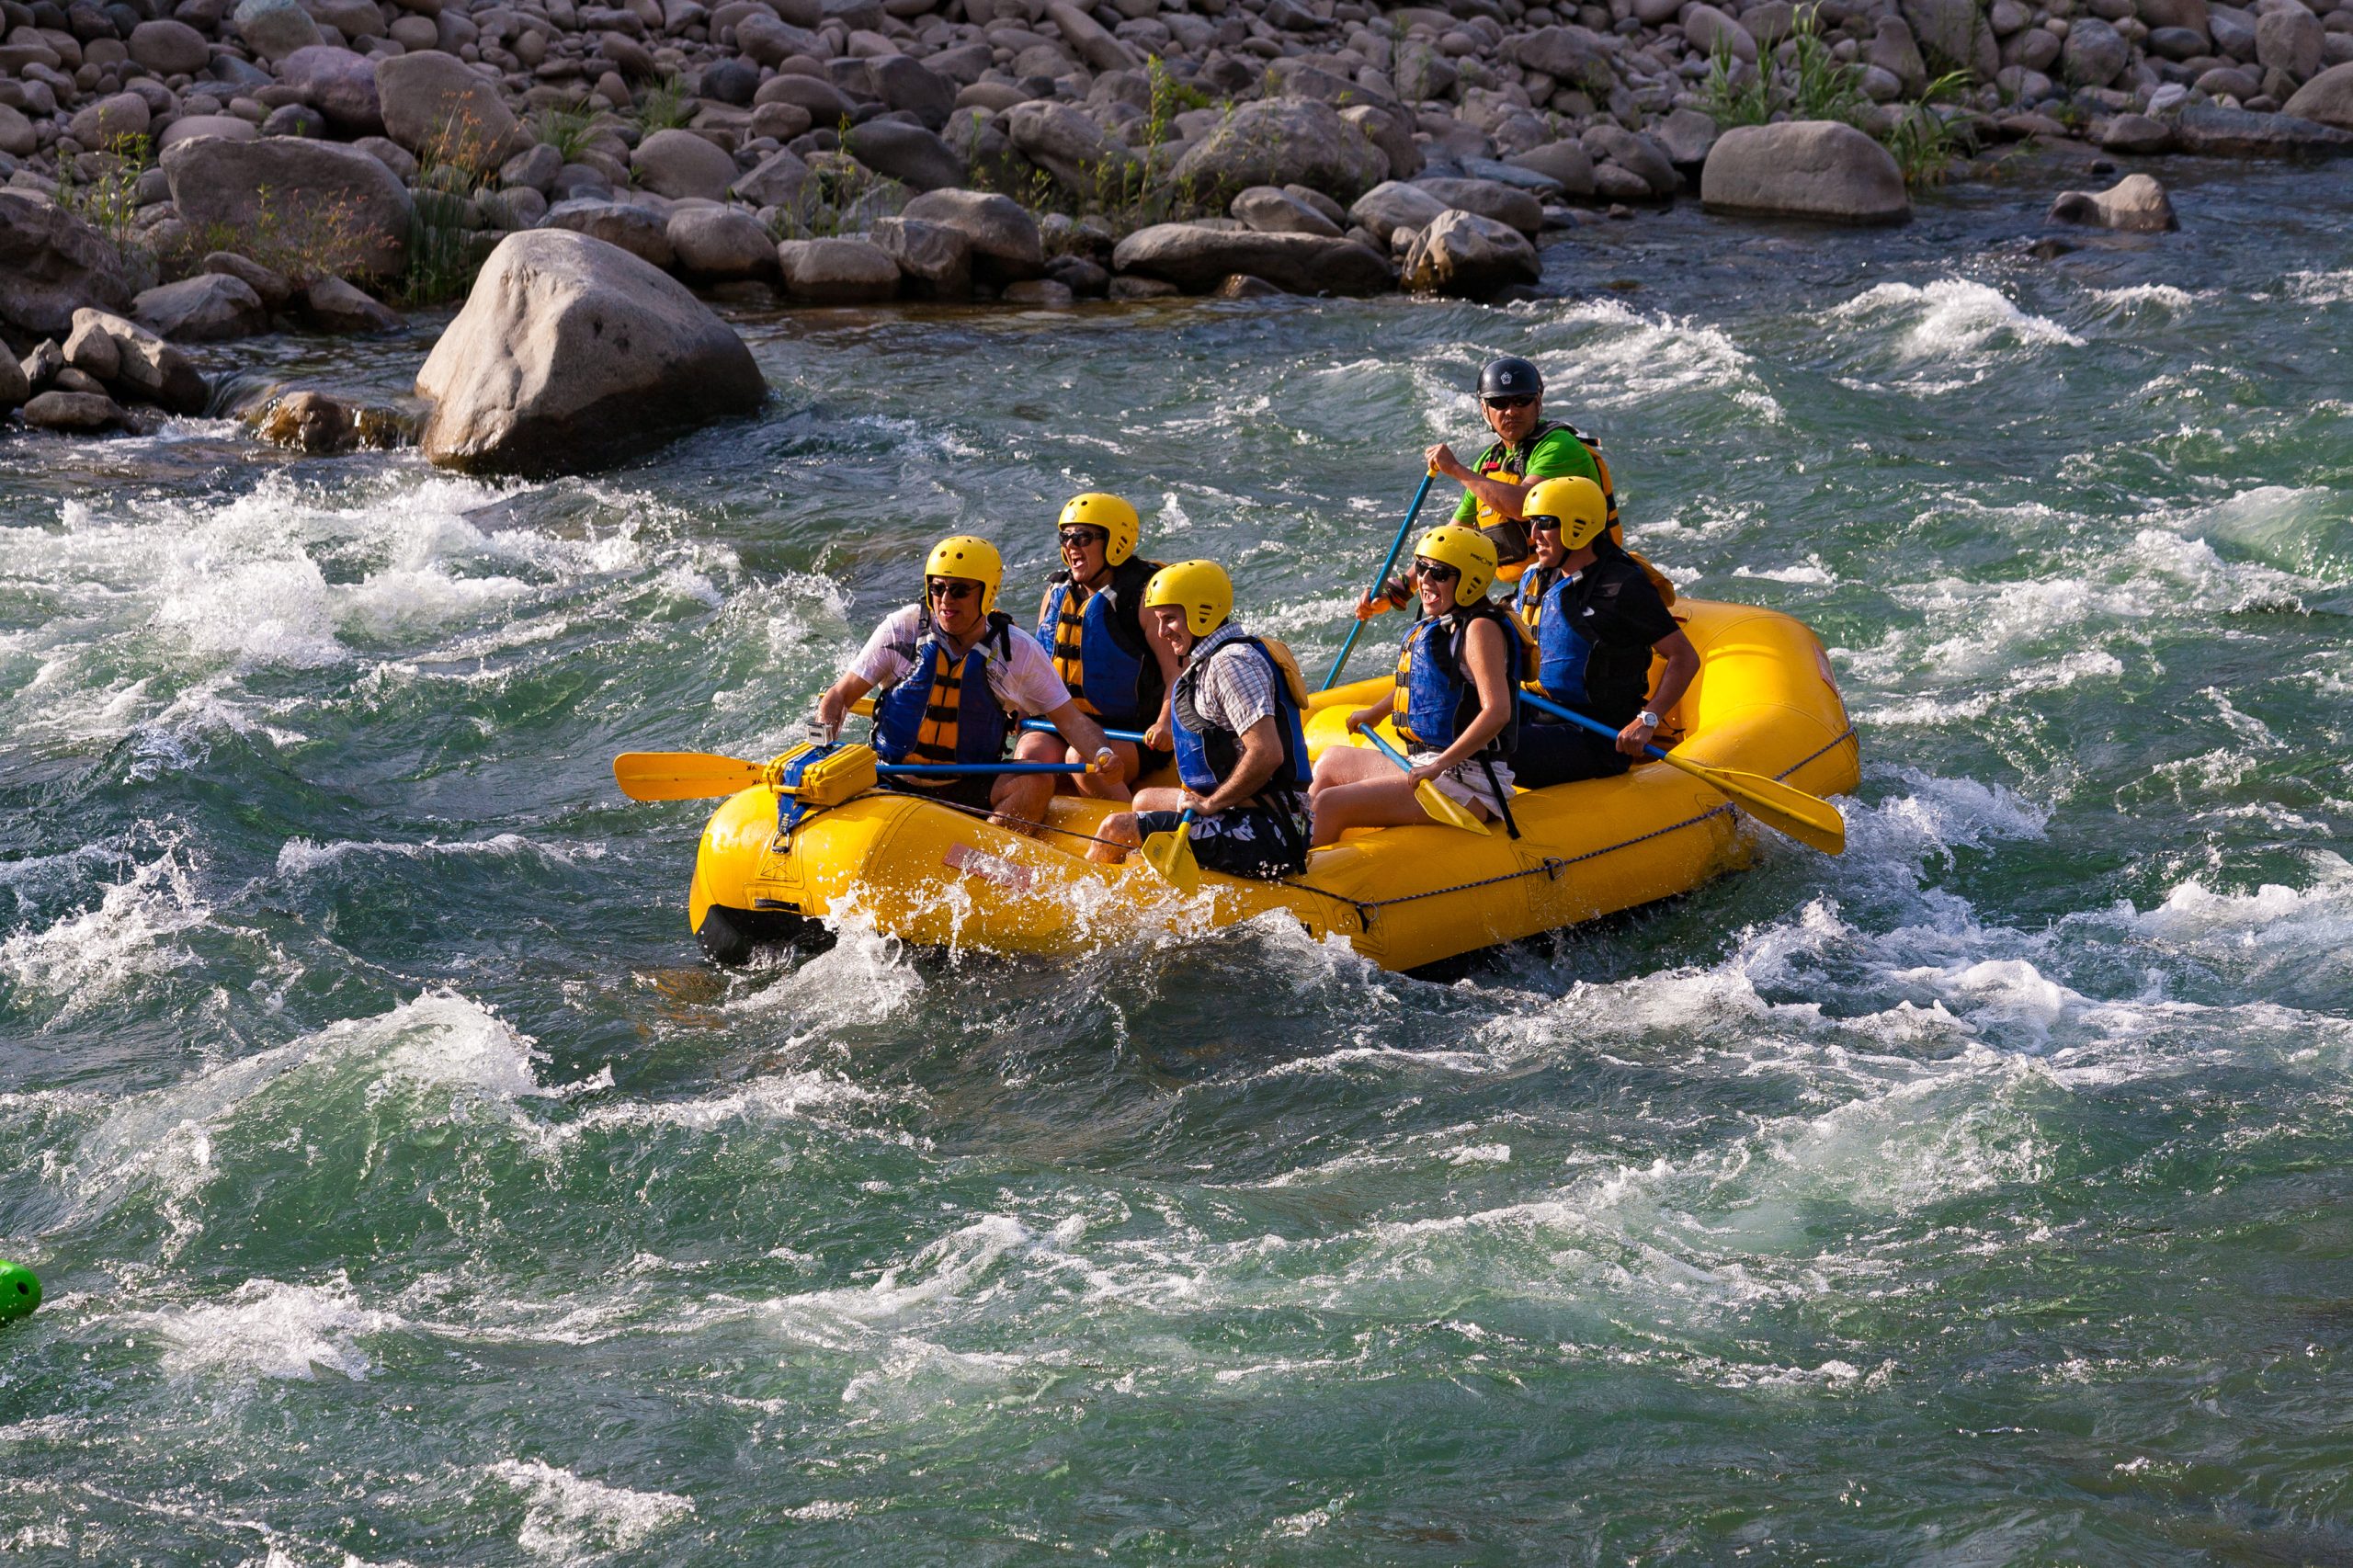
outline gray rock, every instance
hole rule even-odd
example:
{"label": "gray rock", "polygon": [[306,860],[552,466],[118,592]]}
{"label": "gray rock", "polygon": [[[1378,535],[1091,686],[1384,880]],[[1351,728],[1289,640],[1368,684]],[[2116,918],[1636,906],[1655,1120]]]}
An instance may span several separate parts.
{"label": "gray rock", "polygon": [[756,105],[781,103],[796,105],[807,111],[817,127],[831,129],[855,113],[849,99],[829,83],[816,77],[784,73],[764,82],[754,97]]}
{"label": "gray rock", "polygon": [[546,196],[529,186],[517,186],[482,193],[473,199],[474,204],[490,227],[504,232],[512,232],[540,226],[551,204]]}
{"label": "gray rock", "polygon": [[1049,100],[1036,100],[1015,106],[1000,118],[1012,146],[1025,158],[1047,173],[1063,189],[1083,199],[1097,199],[1107,190],[1115,190],[1135,166],[1133,156],[1123,144],[1107,136],[1092,119],[1069,105]]}
{"label": "gray rock", "polygon": [[788,149],[778,150],[747,173],[739,176],[732,188],[734,196],[757,207],[778,207],[799,210],[812,173],[805,162]]}
{"label": "gray rock", "polygon": [[26,403],[32,394],[30,378],[16,357],[0,350],[0,415],[4,415]]}
{"label": "gray rock", "polygon": [[133,320],[165,338],[181,341],[221,341],[254,335],[268,330],[268,310],[258,293],[241,278],[222,273],[206,272],[143,291],[133,302]]}
{"label": "gray rock", "polygon": [[2143,24],[2151,28],[2178,28],[2193,30],[2202,37],[2210,36],[2211,21],[2208,0],[2137,0],[2136,13]]}
{"label": "gray rock", "polygon": [[920,195],[908,201],[900,217],[943,224],[962,233],[970,245],[974,277],[995,286],[1043,274],[1045,263],[1041,235],[1035,217],[1006,196],[966,189],[940,189]]}
{"label": "gray rock", "polygon": [[119,351],[111,334],[100,324],[103,312],[77,311],[63,348],[63,364],[99,381],[112,381],[119,371]]}
{"label": "gray rock", "polygon": [[260,129],[263,137],[293,137],[322,140],[327,135],[327,126],[324,117],[317,111],[301,104],[286,104],[269,111]]}
{"label": "gray rock", "polygon": [[2330,127],[2353,131],[2353,62],[2331,66],[2307,81],[2283,107],[2283,113]]}
{"label": "gray rock", "polygon": [[1387,181],[1369,191],[1349,209],[1350,218],[1389,245],[1397,233],[1418,233],[1449,208],[1443,199],[1419,183]]}
{"label": "gray rock", "polygon": [[1009,285],[1003,290],[1002,299],[1006,303],[1036,307],[1056,308],[1069,306],[1075,301],[1073,290],[1061,280],[1050,277],[1019,281]]}
{"label": "gray rock", "polygon": [[354,147],[285,138],[240,142],[208,138],[179,143],[161,158],[180,219],[196,228],[217,222],[234,234],[261,233],[264,210],[280,230],[305,237],[321,266],[334,271],[369,276],[397,276],[407,264],[413,206],[407,187],[382,163]]}
{"label": "gray rock", "polygon": [[1715,119],[1701,110],[1686,107],[1674,109],[1657,127],[1653,138],[1678,172],[1695,172],[1702,166],[1720,131]]}
{"label": "gray rock", "polygon": [[1357,127],[1319,99],[1261,99],[1244,105],[1184,154],[1173,171],[1176,181],[1204,196],[1227,196],[1252,186],[1302,184],[1349,202],[1388,176],[1391,159]]}
{"label": "gray rock", "polygon": [[964,164],[938,135],[925,127],[895,119],[874,119],[855,128],[844,141],[844,148],[862,165],[916,191],[961,187],[969,175]]}
{"label": "gray rock", "polygon": [[21,409],[21,416],[28,426],[63,433],[85,434],[126,426],[127,417],[120,407],[104,394],[51,390],[30,399]]}
{"label": "gray rock", "polygon": [[2195,155],[2299,158],[2336,157],[2353,153],[2353,131],[2284,114],[2226,108],[2211,103],[2184,106],[2173,121],[2176,150]]}
{"label": "gray rock", "polygon": [[203,71],[210,62],[210,48],[203,34],[182,21],[158,19],[140,22],[132,30],[127,43],[130,58],[155,75],[195,74]]}
{"label": "gray rock", "polygon": [[1937,72],[1953,69],[1969,70],[1980,80],[1990,81],[2001,67],[1997,41],[1978,0],[1900,0],[1900,9],[1930,67]]}
{"label": "gray rock", "polygon": [[348,136],[380,133],[385,129],[377,87],[375,61],[349,50],[317,44],[294,51],[278,64],[279,81],[301,96],[301,101],[318,112],[331,126]]}
{"label": "gray rock", "polygon": [[301,290],[299,308],[304,320],[315,329],[336,334],[381,334],[399,330],[405,324],[398,314],[350,283],[332,275],[312,279]]}
{"label": "gray rock", "polygon": [[1617,81],[1611,55],[1601,36],[1582,26],[1549,26],[1518,37],[1508,48],[1512,58],[1524,68],[1538,71],[1563,85],[1604,97]]}
{"label": "gray rock", "polygon": [[[1886,72],[1898,81],[1900,93],[1915,97],[1925,90],[1927,77],[1925,61],[1909,26],[1898,16],[1881,17],[1873,38],[1864,51],[1865,63]],[[2040,32],[2055,60],[2059,41],[2047,32]],[[2022,62],[2036,69],[2032,62]],[[2040,63],[2049,64],[2049,58]]]}
{"label": "gray rock", "polygon": [[1341,228],[1320,211],[1275,187],[1253,187],[1236,196],[1229,208],[1232,216],[1257,233],[1298,233],[1338,237]]}
{"label": "gray rock", "polygon": [[111,312],[84,307],[74,312],[74,334],[97,334],[110,338],[116,360],[112,373],[105,377],[118,392],[179,415],[201,414],[210,399],[210,386],[183,352],[151,331]]}
{"label": "gray rock", "polygon": [[863,303],[891,300],[898,291],[901,275],[897,263],[879,246],[864,240],[846,238],[786,241],[777,248],[787,291],[795,298],[821,304]]}
{"label": "gray rock", "polygon": [[1121,240],[1112,255],[1115,272],[1153,277],[1190,293],[1208,293],[1230,274],[1241,272],[1262,278],[1292,293],[1360,295],[1387,291],[1394,284],[1385,259],[1350,241],[1298,233],[1265,233],[1172,223],[1147,227]]}
{"label": "gray rock", "polygon": [[158,153],[184,142],[208,136],[238,141],[251,141],[259,138],[258,128],[252,122],[229,115],[183,116],[166,127],[158,140]]}
{"label": "gray rock", "polygon": [[2257,35],[2256,20],[2247,11],[2231,6],[2210,4],[2208,30],[2217,51],[2242,62],[2252,62],[2256,59]]}
{"label": "gray rock", "polygon": [[104,150],[121,138],[145,135],[152,122],[152,112],[145,99],[138,94],[126,92],[102,97],[74,114],[69,125],[70,133],[87,149]]}
{"label": "gray rock", "polygon": [[460,312],[440,337],[419,374],[415,390],[434,403],[421,445],[436,465],[469,470],[540,473],[583,471],[622,460],[673,432],[756,409],[766,394],[759,370],[742,340],[679,283],[636,256],[583,234],[544,229],[508,236],[494,250]]}
{"label": "gray rock", "polygon": [[2136,155],[2154,154],[2166,151],[2172,143],[2171,128],[2161,120],[2142,114],[2123,114],[2113,117],[2099,130],[2098,143],[2105,150]]}
{"label": "gray rock", "polygon": [[2206,54],[2211,51],[2211,42],[2205,34],[2184,28],[2160,28],[2150,30],[2144,44],[2150,52],[2167,60],[2183,62]]}
{"label": "gray rock", "polygon": [[541,220],[540,230],[554,229],[582,234],[623,250],[655,267],[666,269],[676,261],[663,218],[647,208],[608,199],[582,199],[554,203]]}
{"label": "gray rock", "polygon": [[1728,50],[1734,58],[1753,64],[1757,59],[1757,42],[1739,22],[1703,1],[1685,7],[1680,17],[1685,34],[1692,48],[1703,55],[1713,57],[1720,49]]}
{"label": "gray rock", "polygon": [[2108,190],[2100,192],[2069,191],[2059,195],[2047,214],[2052,222],[2076,223],[2137,233],[2165,232],[2179,228],[2178,222],[2163,186],[2151,176],[2137,174],[2127,176]]}
{"label": "gray rock", "polygon": [[204,256],[200,264],[204,271],[233,277],[252,290],[266,309],[273,312],[284,310],[292,299],[295,291],[293,282],[282,274],[238,254],[230,252],[212,252]]}
{"label": "gray rock", "polygon": [[1649,196],[1670,198],[1681,188],[1683,180],[1666,153],[1654,141],[1612,123],[1598,120],[1583,134],[1583,144],[1597,162],[1608,162],[1638,176],[1645,185]]}
{"label": "gray rock", "polygon": [[1900,223],[1910,219],[1910,202],[1899,170],[1888,151],[1855,127],[1834,121],[1792,121],[1779,124],[1738,127],[1722,133],[1711,152],[1702,173],[1701,199],[1708,210],[1727,214],[1785,217],[1852,224]]}
{"label": "gray rock", "polygon": [[1358,103],[1341,108],[1341,119],[1357,128],[1388,160],[1388,178],[1400,180],[1410,179],[1424,169],[1425,158],[1414,134],[1414,126],[1402,109],[1381,104]]}
{"label": "gray rock", "polygon": [[1403,284],[1413,290],[1483,298],[1508,286],[1535,284],[1540,277],[1540,265],[1533,245],[1518,229],[1466,210],[1447,210],[1415,236],[1404,262]]}
{"label": "gray rock", "polygon": [[711,282],[773,278],[779,270],[774,239],[759,222],[737,209],[682,203],[668,215],[665,231],[678,271],[693,280]]}
{"label": "gray rock", "polygon": [[1545,176],[1555,183],[1563,196],[1580,198],[1592,196],[1595,188],[1593,161],[1579,141],[1564,140],[1547,143],[1510,156],[1504,161]]}
{"label": "gray rock", "polygon": [[899,267],[904,291],[915,297],[957,300],[968,299],[972,291],[972,246],[962,233],[948,224],[902,217],[879,219],[870,226],[870,241]]}
{"label": "gray rock", "polygon": [[316,24],[297,0],[240,0],[231,18],[239,37],[257,57],[274,63],[302,48],[317,45],[323,40]]}
{"label": "gray rock", "polygon": [[1425,176],[1414,182],[1415,187],[1438,199],[1448,208],[1471,211],[1508,225],[1530,235],[1540,231],[1542,224],[1541,201],[1527,190],[1489,180]]}
{"label": "gray rock", "polygon": [[693,198],[723,201],[739,175],[733,159],[711,142],[690,131],[667,128],[646,136],[633,152],[629,166],[636,185],[672,199]]}
{"label": "gray rock", "polygon": [[2063,51],[2063,68],[2068,80],[2079,86],[2106,86],[2122,72],[2131,55],[2130,44],[2111,25],[2097,17],[2078,17],[2073,19]]}
{"label": "gray rock", "polygon": [[290,449],[324,456],[365,449],[386,449],[403,444],[410,434],[398,413],[388,409],[357,406],[316,391],[300,390],[271,400],[252,418],[256,435],[261,441]]}
{"label": "gray rock", "polygon": [[436,50],[377,58],[376,83],[382,118],[390,139],[413,153],[435,153],[442,161],[491,169],[529,146],[534,139],[523,131],[506,105],[497,79],[483,75],[454,56]]}
{"label": "gray rock", "polygon": [[563,165],[563,155],[553,145],[539,143],[507,160],[499,169],[498,179],[501,186],[528,187],[545,195],[553,190],[556,177]]}
{"label": "gray rock", "polygon": [[0,188],[0,321],[27,336],[63,335],[79,305],[127,308],[131,297],[123,259],[114,245],[86,222],[40,195],[20,189]]}
{"label": "gray rock", "polygon": [[869,61],[869,73],[877,97],[891,109],[914,113],[928,130],[936,132],[943,127],[956,104],[957,85],[920,62],[900,53]]}
{"label": "gray rock", "polygon": [[2256,22],[2256,62],[2267,70],[2279,70],[2300,85],[2316,75],[2323,66],[2324,28],[2318,17],[2301,4],[2279,5],[2259,16]]}

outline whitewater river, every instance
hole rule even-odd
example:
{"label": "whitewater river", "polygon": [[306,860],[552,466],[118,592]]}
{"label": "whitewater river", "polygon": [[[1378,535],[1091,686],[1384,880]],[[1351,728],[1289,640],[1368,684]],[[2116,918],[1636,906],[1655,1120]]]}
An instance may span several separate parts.
{"label": "whitewater river", "polygon": [[[2353,186],[2311,170],[2200,179],[2180,170],[2185,233],[2030,257],[2044,187],[1941,197],[1894,236],[1730,228],[1688,213],[1598,228],[1548,254],[1568,298],[1505,309],[1405,301],[740,317],[776,391],[768,413],[606,475],[525,486],[439,476],[413,453],[294,460],[200,421],[133,441],[0,440],[0,1251],[40,1270],[48,1305],[0,1332],[0,1556],[30,1562],[1374,1562],[2274,1563],[2353,1555]],[[725,977],[700,966],[682,914],[700,807],[628,805],[608,771],[622,748],[777,749],[872,619],[915,591],[921,549],[951,528],[1004,541],[1017,606],[1033,604],[1063,498],[1107,487],[1138,501],[1151,553],[1231,562],[1245,613],[1320,665],[1413,487],[1422,444],[1474,431],[1466,378],[1501,351],[1531,355],[1614,457],[1631,538],[1693,593],[1784,608],[1821,631],[1863,741],[1843,860],[1769,842],[1755,871],[1440,984],[1389,975],[1277,924],[1049,965],[914,953],[854,929],[828,955]],[[251,346],[260,373],[395,394],[430,336]]]}

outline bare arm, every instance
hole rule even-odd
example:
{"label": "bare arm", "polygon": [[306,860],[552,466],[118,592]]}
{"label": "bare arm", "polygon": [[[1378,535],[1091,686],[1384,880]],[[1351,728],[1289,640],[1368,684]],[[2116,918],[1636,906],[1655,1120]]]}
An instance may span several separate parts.
{"label": "bare arm", "polygon": [[[1684,695],[1701,666],[1699,656],[1686,634],[1679,630],[1653,645],[1667,660],[1657,687],[1646,704],[1647,710],[1663,716],[1669,712]],[[1635,720],[1619,733],[1617,748],[1629,755],[1639,756],[1656,733]]]}
{"label": "bare arm", "polygon": [[850,707],[872,689],[872,683],[853,673],[844,675],[819,697],[816,711],[817,723],[829,731],[837,733]]}
{"label": "bare arm", "polygon": [[1085,756],[1093,756],[1106,750],[1108,744],[1099,726],[1078,708],[1074,701],[1068,700],[1044,715],[1052,724],[1067,744]]}
{"label": "bare arm", "polygon": [[1193,796],[1197,813],[1210,816],[1247,801],[1265,786],[1281,762],[1282,744],[1277,719],[1270,715],[1260,719],[1240,736],[1240,756],[1232,773],[1207,797]]}

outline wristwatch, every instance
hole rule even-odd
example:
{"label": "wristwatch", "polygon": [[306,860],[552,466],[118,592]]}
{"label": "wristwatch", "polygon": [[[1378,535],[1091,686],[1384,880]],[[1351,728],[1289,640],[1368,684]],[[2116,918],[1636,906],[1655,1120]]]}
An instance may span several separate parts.
{"label": "wristwatch", "polygon": [[1636,721],[1653,731],[1660,728],[1662,723],[1661,716],[1646,709],[1638,713]]}

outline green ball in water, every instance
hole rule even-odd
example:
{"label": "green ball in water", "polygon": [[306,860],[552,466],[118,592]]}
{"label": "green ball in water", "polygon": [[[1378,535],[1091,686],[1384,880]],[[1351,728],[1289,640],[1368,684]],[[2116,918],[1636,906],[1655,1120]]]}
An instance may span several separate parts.
{"label": "green ball in water", "polygon": [[42,1290],[39,1278],[29,1267],[13,1261],[0,1260],[0,1323],[29,1315],[41,1303]]}

